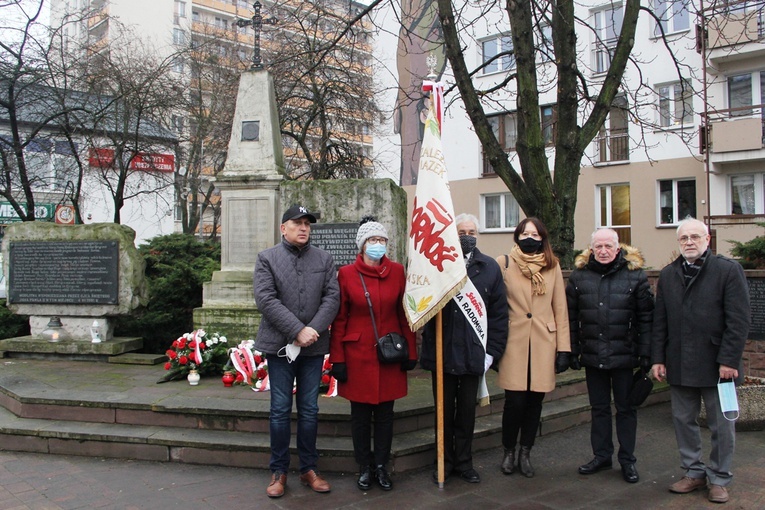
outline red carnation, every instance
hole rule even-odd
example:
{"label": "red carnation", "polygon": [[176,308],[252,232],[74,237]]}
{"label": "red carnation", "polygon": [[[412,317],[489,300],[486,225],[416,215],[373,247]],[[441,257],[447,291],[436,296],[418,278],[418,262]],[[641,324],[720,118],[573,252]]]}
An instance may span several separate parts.
{"label": "red carnation", "polygon": [[184,349],[186,346],[186,339],[184,338],[179,338],[177,342],[178,342],[177,348],[182,349]]}
{"label": "red carnation", "polygon": [[257,355],[253,357],[256,364],[257,365],[258,365],[263,361],[261,356]]}
{"label": "red carnation", "polygon": [[330,380],[330,376],[327,374],[322,375],[321,383],[323,384],[329,384]]}
{"label": "red carnation", "polygon": [[187,364],[189,360],[188,360],[187,356],[180,356],[178,360],[178,363],[182,365],[186,365]]}
{"label": "red carnation", "polygon": [[195,349],[197,344],[198,343],[194,340],[191,340],[188,344],[189,349]]}
{"label": "red carnation", "polygon": [[237,372],[235,379],[235,382],[238,383],[242,383],[244,379],[244,377],[241,373]]}
{"label": "red carnation", "polygon": [[167,352],[166,350],[166,354],[171,360],[177,358],[177,352],[173,350],[168,350]]}
{"label": "red carnation", "polygon": [[164,366],[165,371],[166,370],[170,370],[171,368],[171,364],[170,362],[166,362]]}
{"label": "red carnation", "polygon": [[200,350],[204,350],[206,348],[206,344],[204,342],[200,342],[199,346]]}
{"label": "red carnation", "polygon": [[257,370],[257,378],[260,380],[264,379],[266,377],[267,373],[267,371],[266,370],[261,368]]}

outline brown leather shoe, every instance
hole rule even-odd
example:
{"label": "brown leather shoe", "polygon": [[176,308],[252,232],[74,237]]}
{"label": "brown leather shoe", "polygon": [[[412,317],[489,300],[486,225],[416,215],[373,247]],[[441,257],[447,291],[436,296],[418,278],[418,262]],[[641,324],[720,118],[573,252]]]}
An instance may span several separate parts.
{"label": "brown leather shoe", "polygon": [[300,480],[302,484],[309,487],[316,492],[321,493],[325,493],[330,492],[331,488],[329,483],[316,473],[313,469],[309,471],[300,475]]}
{"label": "brown leather shoe", "polygon": [[729,496],[726,487],[714,484],[710,484],[709,486],[708,501],[716,503],[725,503],[729,500]]}
{"label": "brown leather shoe", "polygon": [[669,491],[674,493],[683,494],[689,493],[706,486],[706,478],[694,478],[687,476],[685,476],[677,482],[673,484],[669,487]]}
{"label": "brown leather shoe", "polygon": [[267,488],[267,493],[268,497],[273,498],[278,498],[284,495],[287,479],[286,474],[277,472],[272,474],[271,481]]}

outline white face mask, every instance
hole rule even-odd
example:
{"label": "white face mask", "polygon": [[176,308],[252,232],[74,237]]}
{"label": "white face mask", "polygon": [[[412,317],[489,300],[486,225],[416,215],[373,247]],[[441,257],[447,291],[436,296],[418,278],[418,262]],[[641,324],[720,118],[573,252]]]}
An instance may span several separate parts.
{"label": "white face mask", "polygon": [[293,362],[298,356],[300,354],[301,348],[300,346],[293,342],[281,348],[276,354],[280,357],[287,357],[289,363]]}

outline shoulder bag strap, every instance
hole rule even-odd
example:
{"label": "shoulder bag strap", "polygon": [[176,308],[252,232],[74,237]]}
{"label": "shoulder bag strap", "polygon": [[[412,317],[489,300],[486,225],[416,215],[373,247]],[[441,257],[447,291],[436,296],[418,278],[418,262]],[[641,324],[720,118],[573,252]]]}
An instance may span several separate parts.
{"label": "shoulder bag strap", "polygon": [[375,340],[380,338],[377,330],[375,318],[371,301],[370,296],[365,284],[365,281],[362,274],[359,272],[360,277],[364,291],[365,296],[368,304],[372,322],[374,332],[375,336]]}

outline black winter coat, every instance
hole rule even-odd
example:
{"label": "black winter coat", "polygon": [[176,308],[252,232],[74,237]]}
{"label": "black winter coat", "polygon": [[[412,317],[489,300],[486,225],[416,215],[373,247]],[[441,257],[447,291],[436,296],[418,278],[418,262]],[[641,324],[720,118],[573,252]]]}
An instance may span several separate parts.
{"label": "black winter coat", "polygon": [[718,381],[720,364],[739,369],[739,383],[743,378],[743,368],[742,357],[750,326],[750,302],[748,286],[742,266],[737,262],[709,252],[698,274],[686,288],[684,281],[681,256],[661,271],[657,288],[656,309],[654,318],[652,344],[652,362],[666,365],[667,382],[671,385],[679,385],[691,387],[714,387]]}
{"label": "black winter coat", "polygon": [[[499,266],[495,260],[483,254],[476,247],[467,268],[467,274],[482,297],[487,311],[487,345],[486,350],[494,359],[492,367],[496,367],[505,350],[508,332],[508,310],[504,280]],[[485,353],[480,341],[462,312],[451,299],[442,310],[443,332],[444,373],[454,375],[483,375]],[[436,371],[435,340],[435,318],[426,324],[423,331],[420,364],[424,370]]]}
{"label": "black winter coat", "polygon": [[572,355],[581,355],[582,366],[604,369],[633,368],[639,365],[638,357],[649,357],[654,302],[649,282],[642,268],[644,258],[636,248],[622,244],[614,263],[604,275],[598,269],[589,249],[576,257],[575,268],[569,278],[566,291],[570,324]]}

